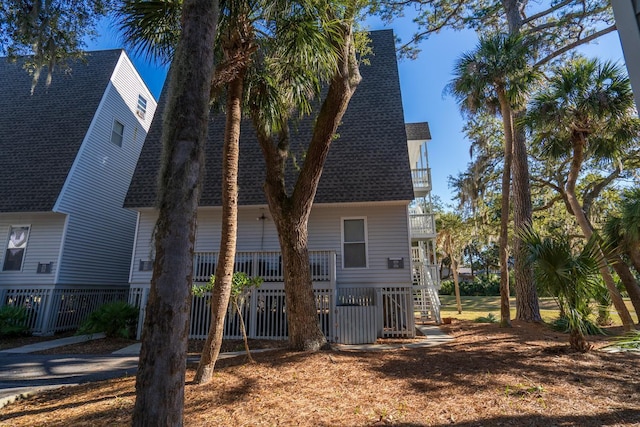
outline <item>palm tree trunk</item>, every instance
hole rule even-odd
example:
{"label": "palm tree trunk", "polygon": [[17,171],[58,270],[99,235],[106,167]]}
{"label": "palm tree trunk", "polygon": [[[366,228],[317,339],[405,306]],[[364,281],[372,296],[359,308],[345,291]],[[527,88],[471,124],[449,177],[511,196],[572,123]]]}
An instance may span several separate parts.
{"label": "palm tree trunk", "polygon": [[147,306],[136,383],[136,398],[132,419],[132,426],[183,426],[183,416],[187,342],[190,314],[196,217],[204,164],[204,150],[208,128],[210,84],[214,69],[214,46],[218,13],[217,2],[208,0],[185,0],[182,9],[182,31],[171,66],[162,135],[163,148],[162,169],[160,174],[159,213],[155,243],[156,252],[149,299]]}
{"label": "palm tree trunk", "polygon": [[640,249],[636,246],[632,246],[627,249],[627,255],[628,255],[637,274],[640,274]]}
{"label": "palm tree trunk", "polygon": [[505,141],[504,146],[504,167],[502,176],[501,195],[501,213],[499,247],[500,271],[501,275],[500,280],[500,292],[501,300],[500,307],[501,311],[500,327],[511,327],[509,299],[508,238],[509,210],[511,166],[512,160],[513,130],[512,112],[503,87],[497,87],[498,96],[500,103]]}
{"label": "palm tree trunk", "polygon": [[211,323],[208,335],[194,379],[195,383],[204,384],[210,382],[213,377],[215,363],[219,354],[223,338],[225,317],[228,309],[234,271],[237,233],[238,187],[237,183],[239,154],[239,145],[244,72],[241,72],[228,86],[226,106],[226,117],[222,169],[222,204],[221,237],[219,253],[215,273],[215,284],[212,290],[211,305]]}
{"label": "palm tree trunk", "polygon": [[531,267],[526,261],[525,248],[522,240],[519,236],[518,232],[532,224],[532,209],[528,162],[524,130],[516,125],[513,140],[513,165],[512,163],[514,232],[514,268],[516,299],[516,319],[531,322],[542,322],[538,298]]}
{"label": "palm tree trunk", "polygon": [[610,259],[610,263],[618,275],[625,288],[634,308],[636,314],[636,318],[640,321],[640,287],[639,287],[635,277],[630,270],[628,266],[619,255],[613,255]]}
{"label": "palm tree trunk", "polygon": [[[572,142],[573,148],[573,153],[566,185],[566,191],[568,202],[581,229],[586,239],[590,239],[593,234],[591,226],[582,208],[575,195],[575,188],[576,184],[583,160],[585,143],[581,134],[577,134]],[[613,303],[622,321],[624,330],[627,331],[634,330],[633,321],[620,293],[616,287],[605,257],[600,247],[598,247],[599,265],[599,269],[603,279],[611,297]]]}
{"label": "palm tree trunk", "polygon": [[451,260],[451,264],[453,273],[454,283],[454,290],[456,299],[456,303],[458,314],[462,313],[461,297],[460,292],[459,282],[458,267],[458,262],[452,255]]}
{"label": "palm tree trunk", "polygon": [[574,350],[584,353],[589,351],[591,348],[583,333],[577,328],[570,328],[570,347]]}

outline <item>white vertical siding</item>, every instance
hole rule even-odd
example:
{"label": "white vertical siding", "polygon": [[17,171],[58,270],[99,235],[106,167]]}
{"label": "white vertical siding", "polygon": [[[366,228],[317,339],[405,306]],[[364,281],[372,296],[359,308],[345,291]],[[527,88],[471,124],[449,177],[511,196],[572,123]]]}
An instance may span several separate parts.
{"label": "white vertical siding", "polygon": [[[24,258],[22,271],[2,271],[0,266],[0,287],[11,285],[53,285],[58,267],[58,257],[62,239],[66,215],[54,213],[38,213],[28,214],[22,213],[16,214],[3,212],[0,216],[0,243],[2,247],[0,265],[3,261],[7,247],[8,235],[10,227],[15,225],[30,226],[30,231]],[[37,274],[38,263],[52,263],[52,273]]]}
{"label": "white vertical siding", "polygon": [[[332,206],[314,205],[309,224],[309,250],[334,250],[337,254],[337,282],[339,286],[372,286],[388,284],[411,284],[411,266],[407,208],[407,204],[370,204]],[[237,248],[238,251],[267,251],[280,250],[276,230],[267,208],[253,207],[240,207]],[[343,217],[366,217],[368,236],[368,269],[342,269],[341,222]],[[139,261],[152,259],[152,233],[157,217],[156,211],[146,209],[141,211],[131,282],[137,284],[150,283],[151,271],[139,272]],[[219,251],[221,209],[217,208],[200,208],[198,214],[198,230],[196,238],[196,251]],[[404,258],[404,269],[388,269],[388,258]],[[263,213],[267,219],[261,219]]]}
{"label": "white vertical siding", "polygon": [[[140,79],[124,52],[120,58],[77,157],[54,209],[69,214],[69,221],[61,259],[59,284],[126,284],[128,280],[135,229],[136,213],[122,208],[123,202],[156,106],[155,101]],[[111,143],[111,135],[114,119],[125,125],[122,147]],[[144,121],[135,114],[139,94],[147,99],[147,111]]]}

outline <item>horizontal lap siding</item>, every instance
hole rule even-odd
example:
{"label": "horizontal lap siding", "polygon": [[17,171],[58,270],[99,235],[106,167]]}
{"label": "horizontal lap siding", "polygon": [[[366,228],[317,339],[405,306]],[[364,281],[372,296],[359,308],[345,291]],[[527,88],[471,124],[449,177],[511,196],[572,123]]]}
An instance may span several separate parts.
{"label": "horizontal lap siding", "polygon": [[[53,285],[58,266],[58,258],[64,229],[65,215],[53,213],[39,213],[29,214],[22,213],[18,214],[0,214],[0,242],[2,249],[0,264],[4,261],[9,230],[11,226],[18,226],[30,225],[30,231],[22,271],[2,272],[0,266],[0,286],[17,285]],[[37,274],[38,263],[52,263],[52,273]]]}
{"label": "horizontal lap siding", "polygon": [[[410,263],[410,253],[407,223],[407,205],[370,204],[370,205],[348,205],[337,207],[331,207],[316,205],[311,214],[309,226],[309,250],[332,250],[337,252],[337,280],[339,286],[381,286],[387,284],[411,284]],[[239,219],[237,251],[279,251],[279,246],[276,229],[268,209],[256,207],[239,207]],[[368,269],[342,269],[341,228],[342,217],[362,217],[367,217],[368,239]],[[151,259],[152,249],[152,232],[157,216],[155,211],[146,209],[141,211],[132,274],[132,283],[141,284],[150,283],[151,271],[139,272],[139,261]],[[198,228],[196,242],[196,251],[207,252],[214,252],[219,250],[221,212],[219,208],[200,208],[198,214]],[[404,269],[388,269],[387,258],[404,258]],[[264,213],[265,219],[260,219]]]}
{"label": "horizontal lap siding", "polygon": [[[409,245],[407,218],[407,205],[371,204],[367,205],[336,207],[326,207],[318,206],[313,210],[310,220],[309,235],[309,247],[316,249],[335,249],[337,261],[337,286],[372,286],[388,284],[411,284]],[[368,243],[368,267],[363,269],[342,269],[341,222],[343,217],[366,217],[367,221]],[[404,269],[388,269],[388,258],[404,258]]]}
{"label": "horizontal lap siding", "polygon": [[[145,137],[155,109],[155,102],[140,80],[132,66],[123,54],[104,96],[103,101],[95,117],[57,206],[58,210],[69,214],[69,225],[64,245],[59,282],[65,284],[120,284],[127,283],[135,230],[136,216],[135,212],[121,208]],[[114,119],[124,124],[124,135],[121,148],[110,141]],[[134,114],[140,93],[148,100],[146,117],[143,121]]]}

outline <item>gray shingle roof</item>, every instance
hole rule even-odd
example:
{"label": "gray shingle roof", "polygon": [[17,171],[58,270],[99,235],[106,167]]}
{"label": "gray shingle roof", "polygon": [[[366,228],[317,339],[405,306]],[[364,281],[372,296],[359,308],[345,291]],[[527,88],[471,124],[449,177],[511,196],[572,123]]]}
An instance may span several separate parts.
{"label": "gray shingle roof", "polygon": [[431,140],[431,136],[429,127],[428,122],[421,122],[419,123],[408,123],[404,126],[406,126],[407,139],[410,140],[420,140],[422,141]]}
{"label": "gray shingle roof", "polygon": [[50,211],[55,204],[118,60],[122,50],[89,52],[85,62],[71,62],[71,71],[67,73],[60,71],[54,73],[51,85],[47,89],[43,77],[31,96],[31,78],[23,68],[21,61],[14,63],[0,57],[0,212],[27,212]]}
{"label": "gray shingle roof", "polygon": [[[325,203],[407,200],[414,198],[407,149],[407,144],[393,34],[391,30],[371,32],[373,54],[370,58],[371,65],[361,65],[361,73],[363,78],[352,99],[338,131],[340,137],[333,142],[314,202]],[[150,207],[155,205],[157,176],[160,154],[160,120],[163,114],[160,110],[156,115],[142,151],[125,204],[126,207]],[[239,203],[243,205],[267,204],[262,188],[264,180],[264,161],[250,121],[245,120],[242,125],[240,146]],[[201,206],[219,206],[221,202],[221,171],[220,167],[224,118],[216,114],[210,121],[206,171]],[[293,151],[298,159],[302,159],[305,146],[310,138],[312,118],[303,120],[291,133]],[[290,184],[296,172],[292,166],[287,179]],[[158,109],[164,107],[162,96]]]}

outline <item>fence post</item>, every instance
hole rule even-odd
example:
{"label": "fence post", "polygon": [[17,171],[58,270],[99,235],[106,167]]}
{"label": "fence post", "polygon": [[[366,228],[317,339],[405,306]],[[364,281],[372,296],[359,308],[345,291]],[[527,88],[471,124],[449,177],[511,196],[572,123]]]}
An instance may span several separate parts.
{"label": "fence post", "polygon": [[378,326],[377,336],[384,337],[384,327],[385,323],[384,314],[384,307],[383,288],[375,288],[375,299],[374,303],[377,307],[377,319],[376,319]]}
{"label": "fence post", "polygon": [[257,308],[258,292],[256,287],[252,287],[250,292],[249,311],[249,324],[245,326],[247,326],[247,330],[248,338],[254,339],[257,334],[257,316],[258,318]]}
{"label": "fence post", "polygon": [[38,319],[38,325],[34,331],[34,334],[38,334],[44,336],[49,335],[49,330],[51,322],[51,317],[53,316],[55,301],[55,294],[53,289],[43,289],[41,300],[42,313],[42,317]]}
{"label": "fence post", "polygon": [[141,293],[140,297],[139,316],[137,329],[136,334],[136,339],[140,341],[144,323],[146,311],[146,307],[148,298],[149,288],[139,288]]}

